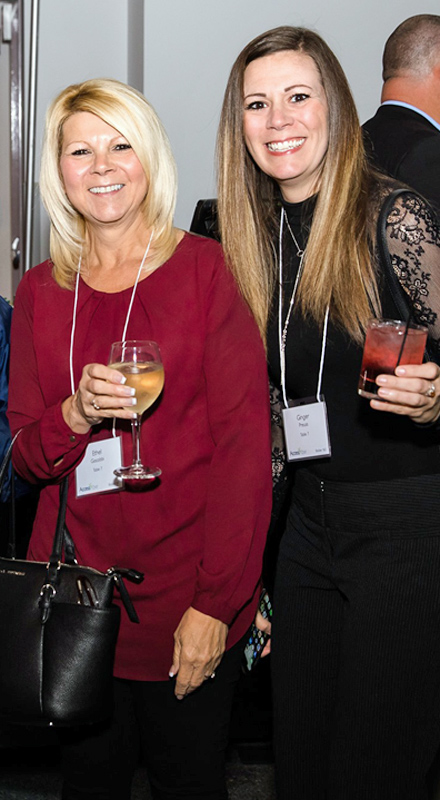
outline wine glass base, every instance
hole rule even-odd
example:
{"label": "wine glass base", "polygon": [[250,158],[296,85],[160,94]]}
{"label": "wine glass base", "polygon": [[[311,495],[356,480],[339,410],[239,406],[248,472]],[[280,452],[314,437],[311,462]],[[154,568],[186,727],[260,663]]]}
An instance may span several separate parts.
{"label": "wine glass base", "polygon": [[122,467],[114,471],[114,475],[122,480],[133,481],[150,481],[154,480],[162,474],[161,468],[151,467],[137,467],[131,466],[129,467]]}

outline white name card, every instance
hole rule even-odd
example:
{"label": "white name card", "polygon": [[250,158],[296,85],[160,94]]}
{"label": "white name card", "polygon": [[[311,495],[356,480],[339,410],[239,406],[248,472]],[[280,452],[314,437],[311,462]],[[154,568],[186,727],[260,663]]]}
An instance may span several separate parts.
{"label": "white name card", "polygon": [[294,461],[329,457],[331,453],[326,404],[323,397],[318,401],[314,398],[305,398],[291,403],[290,407],[283,410],[283,423],[288,461]]}
{"label": "white name card", "polygon": [[96,442],[90,443],[87,448],[84,457],[76,469],[75,473],[76,479],[76,493],[77,497],[121,489],[121,483],[114,474],[114,470],[121,467],[122,461],[121,438],[116,436]]}

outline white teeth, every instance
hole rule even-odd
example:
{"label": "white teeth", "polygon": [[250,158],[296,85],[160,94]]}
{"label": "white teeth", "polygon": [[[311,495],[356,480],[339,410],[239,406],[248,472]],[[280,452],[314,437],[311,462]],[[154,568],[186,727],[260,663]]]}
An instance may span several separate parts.
{"label": "white teeth", "polygon": [[109,186],[93,187],[89,189],[89,191],[96,194],[107,193],[119,190],[123,188],[123,184],[117,184]]}
{"label": "white teeth", "polygon": [[267,147],[270,151],[281,152],[297,148],[305,142],[305,137],[300,139],[294,139],[282,142],[271,142],[267,144]]}

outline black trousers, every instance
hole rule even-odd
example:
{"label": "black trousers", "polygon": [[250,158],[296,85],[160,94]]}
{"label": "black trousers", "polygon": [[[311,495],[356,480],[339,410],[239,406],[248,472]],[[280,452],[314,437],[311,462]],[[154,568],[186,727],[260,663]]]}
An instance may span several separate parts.
{"label": "black trousers", "polygon": [[176,800],[183,798],[194,800],[227,800],[224,764],[234,688],[240,674],[240,666],[244,643],[243,639],[225,654],[214,678],[204,682],[202,687],[179,702],[174,695],[174,681],[160,682],[144,682],[115,679],[114,686],[115,711],[111,723],[73,730],[60,732],[63,777],[64,777],[62,800],[130,800],[132,779],[141,754],[147,770],[154,800]]}
{"label": "black trousers", "polygon": [[429,476],[366,484],[322,483],[306,471],[300,471],[280,551],[274,599],[272,658],[276,774],[279,800],[426,800],[426,777],[440,744],[440,476]]}

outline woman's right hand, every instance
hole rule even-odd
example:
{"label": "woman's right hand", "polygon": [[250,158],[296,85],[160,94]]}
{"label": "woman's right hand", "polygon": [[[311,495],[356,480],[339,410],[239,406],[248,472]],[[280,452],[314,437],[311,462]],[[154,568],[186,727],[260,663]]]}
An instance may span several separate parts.
{"label": "woman's right hand", "polygon": [[[255,621],[255,626],[264,633],[265,633],[271,636],[271,622],[260,613],[259,609],[256,614]],[[271,649],[271,639],[269,638],[262,652],[261,657],[265,657],[270,653]]]}
{"label": "woman's right hand", "polygon": [[440,418],[440,368],[435,362],[425,362],[420,365],[401,365],[396,368],[394,375],[382,374],[377,376],[376,381],[379,387],[377,400],[371,400],[370,404],[375,410],[408,416],[414,422],[422,425],[431,424]]}
{"label": "woman's right hand", "polygon": [[136,401],[134,388],[123,386],[126,379],[119,371],[104,365],[93,363],[85,366],[76,393],[65,400],[62,406],[63,417],[68,426],[76,433],[87,433],[91,426],[99,424],[106,418],[134,419],[136,413],[131,410]]}

